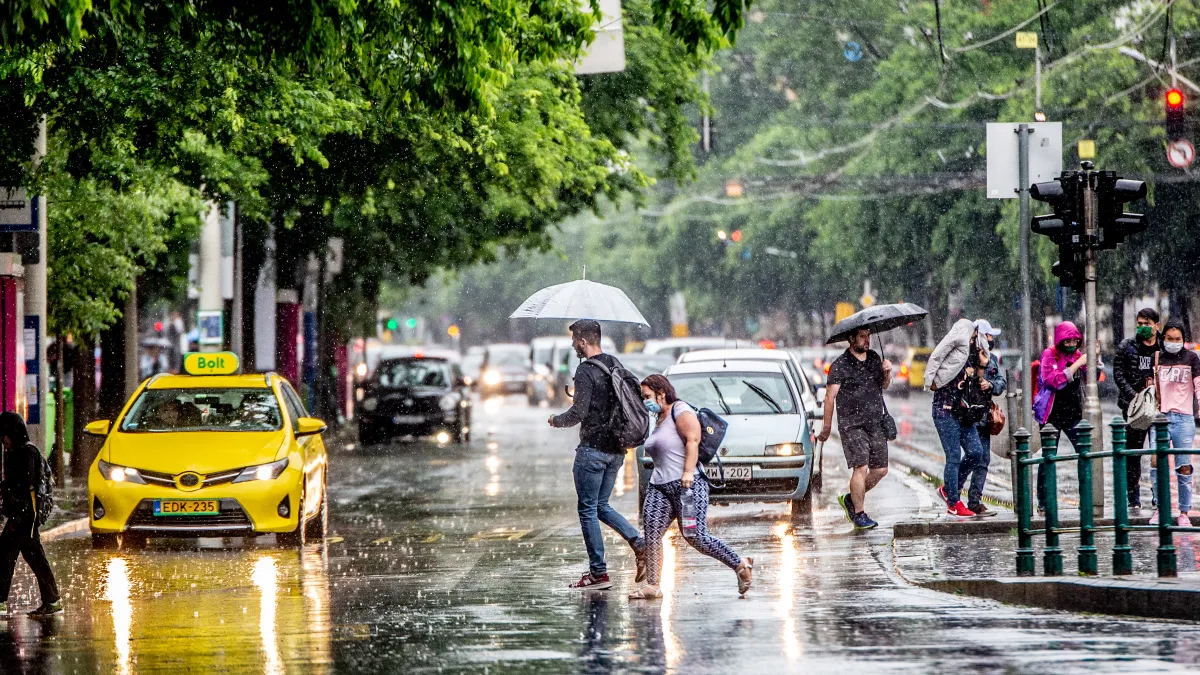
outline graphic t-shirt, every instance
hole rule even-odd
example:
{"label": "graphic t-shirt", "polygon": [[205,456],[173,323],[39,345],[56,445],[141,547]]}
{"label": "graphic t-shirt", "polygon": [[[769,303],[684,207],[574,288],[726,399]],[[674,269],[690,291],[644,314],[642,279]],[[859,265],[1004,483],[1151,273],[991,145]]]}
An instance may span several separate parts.
{"label": "graphic t-shirt", "polygon": [[1160,353],[1156,375],[1159,391],[1160,412],[1165,413],[1172,412],[1193,415],[1193,397],[1200,397],[1200,355],[1191,350],[1185,349],[1175,355],[1165,351]]}

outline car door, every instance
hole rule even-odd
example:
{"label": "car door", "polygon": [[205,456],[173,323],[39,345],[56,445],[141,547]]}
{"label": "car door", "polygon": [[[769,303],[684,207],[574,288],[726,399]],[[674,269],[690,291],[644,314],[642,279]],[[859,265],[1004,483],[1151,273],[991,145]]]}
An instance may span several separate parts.
{"label": "car door", "polygon": [[[323,498],[325,470],[325,449],[319,433],[296,438],[304,464],[305,480],[305,499],[304,512],[306,516],[316,512]],[[288,382],[284,381],[280,386],[294,435],[299,429],[299,418],[308,416],[302,401]]]}

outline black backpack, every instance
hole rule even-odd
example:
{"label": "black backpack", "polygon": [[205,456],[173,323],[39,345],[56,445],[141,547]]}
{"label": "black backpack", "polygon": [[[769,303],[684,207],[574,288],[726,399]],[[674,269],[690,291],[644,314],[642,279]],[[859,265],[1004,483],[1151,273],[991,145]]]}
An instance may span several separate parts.
{"label": "black backpack", "polygon": [[46,456],[31,444],[29,449],[37,454],[41,463],[40,476],[35,484],[36,524],[39,528],[47,521],[54,507],[53,486],[53,471]]}
{"label": "black backpack", "polygon": [[[698,448],[698,463],[706,464],[716,459],[721,479],[721,487],[724,483],[723,467],[718,452],[721,444],[726,434],[728,423],[713,411],[707,408],[696,408],[684,403],[693,409],[699,421],[701,429],[701,437]],[[674,423],[676,414],[674,406],[672,406],[672,420]]]}
{"label": "black backpack", "polygon": [[619,364],[610,368],[596,358],[591,358],[583,362],[596,365],[610,378],[615,394],[615,402],[608,426],[622,448],[630,448],[643,444],[649,434],[649,418],[641,394],[641,387],[639,378]]}

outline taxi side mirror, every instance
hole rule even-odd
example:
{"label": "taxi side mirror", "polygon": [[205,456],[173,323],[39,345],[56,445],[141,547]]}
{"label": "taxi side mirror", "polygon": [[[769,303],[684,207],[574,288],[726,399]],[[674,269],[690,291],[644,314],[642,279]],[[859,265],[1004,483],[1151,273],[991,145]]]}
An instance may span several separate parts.
{"label": "taxi side mirror", "polygon": [[327,425],[320,419],[309,417],[302,417],[298,419],[298,430],[295,436],[302,436],[313,435],[322,433],[327,430]]}
{"label": "taxi side mirror", "polygon": [[108,435],[111,427],[111,420],[97,420],[87,424],[84,429],[84,433],[93,436],[103,437]]}

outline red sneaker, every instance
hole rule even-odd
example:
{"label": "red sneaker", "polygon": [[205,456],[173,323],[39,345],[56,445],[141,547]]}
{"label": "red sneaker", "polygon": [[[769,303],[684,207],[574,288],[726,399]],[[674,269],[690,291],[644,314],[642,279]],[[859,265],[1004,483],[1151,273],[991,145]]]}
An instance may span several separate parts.
{"label": "red sneaker", "polygon": [[951,515],[958,517],[975,517],[979,514],[977,514],[966,507],[961,500],[952,506],[948,507],[947,512]]}
{"label": "red sneaker", "polygon": [[611,589],[612,583],[607,573],[596,576],[588,572],[583,575],[578,581],[569,585],[569,588],[581,590],[606,590]]}

